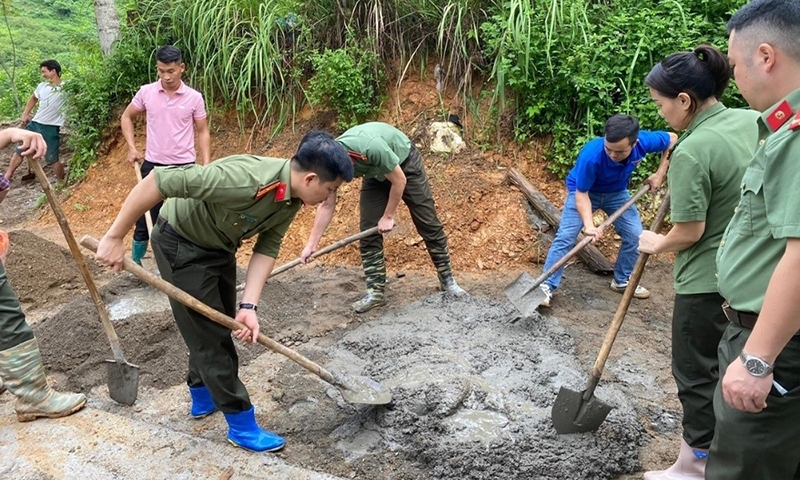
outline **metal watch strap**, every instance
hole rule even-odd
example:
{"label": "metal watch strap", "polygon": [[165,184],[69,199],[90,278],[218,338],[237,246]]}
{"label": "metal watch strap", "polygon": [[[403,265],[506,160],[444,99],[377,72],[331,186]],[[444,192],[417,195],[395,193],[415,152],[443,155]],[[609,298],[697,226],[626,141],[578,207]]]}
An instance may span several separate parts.
{"label": "metal watch strap", "polygon": [[[739,356],[741,361],[750,375],[761,378],[765,377],[772,373],[775,366],[767,362],[759,357],[747,354],[743,349]],[[760,367],[764,371],[753,371],[748,364],[753,364],[756,368]]]}
{"label": "metal watch strap", "polygon": [[252,303],[240,303],[239,305],[239,309],[247,309],[252,310],[257,312],[257,305]]}

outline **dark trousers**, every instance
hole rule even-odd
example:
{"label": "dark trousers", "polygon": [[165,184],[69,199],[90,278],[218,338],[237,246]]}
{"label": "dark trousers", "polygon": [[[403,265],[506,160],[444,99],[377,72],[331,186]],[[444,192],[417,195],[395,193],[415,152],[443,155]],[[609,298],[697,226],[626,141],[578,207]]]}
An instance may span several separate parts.
{"label": "dark trousers", "polygon": [[[136,220],[133,238],[134,241],[147,241],[149,237],[147,229],[147,225],[145,215]],[[152,171],[154,167],[174,166],[176,165],[169,165],[161,164],[145,160],[141,166],[141,173],[144,180]],[[163,202],[159,201],[150,211],[151,217],[155,229],[155,224],[161,209]],[[179,166],[192,165],[191,163]]]}
{"label": "dark trousers", "polygon": [[34,338],[33,331],[26,321],[24,313],[22,312],[18,297],[14,291],[8,279],[4,266],[0,262],[0,351],[7,350]]}
{"label": "dark trousers", "polygon": [[[225,413],[236,413],[247,410],[251,407],[249,396],[245,387],[238,377],[238,355],[229,329],[186,307],[170,298],[173,315],[182,336],[189,350],[189,361],[187,383],[190,387],[206,385],[216,406]],[[236,314],[236,271],[235,254],[226,251],[205,249],[180,236],[165,223],[153,229],[152,247],[161,276],[166,280],[211,307],[232,317]]]}
{"label": "dark trousers", "polygon": [[[800,478],[800,449],[797,445],[800,434],[800,339],[796,337],[787,344],[775,361],[774,380],[789,391],[782,397],[773,386],[767,398],[767,408],[758,413],[752,413],[735,410],[726,403],[722,394],[720,381],[714,395],[714,409],[716,417],[716,428],[705,473],[706,480],[787,480]],[[740,361],[738,357],[752,331],[730,323],[718,348],[721,380],[729,364],[734,361]]]}
{"label": "dark trousers", "polygon": [[[417,231],[424,240],[429,251],[439,251],[447,249],[447,239],[441,222],[436,213],[434,202],[427,175],[418,150],[413,145],[408,157],[400,166],[406,177],[406,186],[403,193],[402,199],[408,208],[413,222]],[[375,178],[363,180],[360,198],[360,230],[364,231],[375,226],[383,215],[388,202],[391,182],[387,180],[380,181]],[[374,234],[360,241],[360,250],[363,257],[383,250],[383,236],[379,234]]]}
{"label": "dark trousers", "polygon": [[672,372],[678,388],[678,395],[683,407],[683,439],[693,448],[708,449],[713,437],[715,425],[713,406],[714,391],[718,382],[719,368],[717,350],[724,331],[729,323],[721,308],[724,299],[717,293],[685,295],[676,294],[673,313],[672,332]]}

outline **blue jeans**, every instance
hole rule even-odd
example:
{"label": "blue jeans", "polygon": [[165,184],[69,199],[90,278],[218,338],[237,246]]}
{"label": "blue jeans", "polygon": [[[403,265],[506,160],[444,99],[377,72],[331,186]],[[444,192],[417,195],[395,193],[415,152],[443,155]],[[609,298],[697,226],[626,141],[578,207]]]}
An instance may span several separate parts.
{"label": "blue jeans", "polygon": [[[628,281],[638,256],[638,239],[642,231],[642,223],[637,209],[634,205],[622,214],[614,223],[615,230],[620,235],[622,242],[614,268],[614,280],[622,285]],[[563,208],[561,222],[555,237],[550,247],[544,266],[544,271],[548,269],[573,248],[576,242],[576,238],[583,228],[583,223],[576,207],[575,192],[569,192]],[[607,193],[588,192],[591,203],[592,211],[602,210],[609,216],[631,198],[627,190],[617,192]],[[558,270],[544,282],[554,291],[560,284],[564,268]]]}

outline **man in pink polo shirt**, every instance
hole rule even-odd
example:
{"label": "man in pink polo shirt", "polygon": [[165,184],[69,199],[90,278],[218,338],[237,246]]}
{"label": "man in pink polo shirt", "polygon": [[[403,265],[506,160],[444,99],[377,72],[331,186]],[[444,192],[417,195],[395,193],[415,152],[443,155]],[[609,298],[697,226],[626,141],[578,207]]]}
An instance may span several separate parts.
{"label": "man in pink polo shirt", "polygon": [[[129,149],[127,160],[131,163],[142,161],[141,170],[143,178],[147,176],[154,167],[169,166],[183,166],[198,163],[206,166],[210,161],[210,137],[205,106],[202,95],[182,82],[181,77],[185,69],[181,51],[170,45],[159,48],[156,53],[156,63],[159,80],[141,87],[121,117],[121,128]],[[133,238],[132,259],[139,265],[146,252],[149,238],[145,218],[137,219]],[[134,119],[143,112],[147,113],[146,148],[144,156],[135,146]],[[151,211],[153,222],[157,219],[162,203],[160,201]],[[200,158],[197,162],[195,147],[195,128],[197,133]]]}

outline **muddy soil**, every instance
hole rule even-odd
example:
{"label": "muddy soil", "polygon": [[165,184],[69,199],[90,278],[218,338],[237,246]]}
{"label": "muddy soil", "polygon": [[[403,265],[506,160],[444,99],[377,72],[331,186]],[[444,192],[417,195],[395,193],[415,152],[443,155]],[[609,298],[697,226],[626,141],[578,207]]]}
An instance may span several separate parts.
{"label": "muddy soil", "polygon": [[[547,171],[541,158],[542,141],[519,147],[503,139],[503,148],[483,153],[477,146],[455,157],[426,157],[426,165],[450,242],[459,282],[473,294],[473,299],[457,301],[437,295],[435,272],[403,208],[396,231],[387,238],[389,306],[358,316],[348,308],[364,289],[355,246],[345,248],[307,267],[300,267],[269,281],[260,304],[262,332],[330,368],[366,374],[394,388],[395,402],[387,407],[356,407],[343,402],[338,391],[288,361],[257,346],[240,347],[245,382],[258,409],[261,424],[286,436],[289,444],[281,456],[293,464],[340,476],[359,479],[504,478],[639,479],[641,470],[667,467],[674,459],[680,439],[680,406],[670,372],[671,264],[654,257],[642,283],[653,291],[650,300],[634,301],[610,357],[597,394],[616,408],[595,434],[558,436],[549,424],[549,408],[560,385],[582,391],[620,296],[607,288],[610,278],[593,275],[577,262],[568,267],[563,284],[543,318],[515,321],[501,290],[523,270],[536,274],[548,246],[530,226],[521,194],[504,182],[505,168],[517,167],[558,206],[563,199],[564,185]],[[224,422],[218,414],[198,422],[186,422],[188,399],[183,385],[187,352],[167,310],[139,313],[114,321],[127,357],[142,368],[139,406],[131,410],[117,406],[104,394],[104,363],[111,351],[52,213],[32,208],[42,197],[40,186],[16,180],[6,201],[0,204],[0,227],[12,231],[8,273],[40,341],[51,382],[58,387],[88,392],[91,407],[211,440],[224,446]],[[107,150],[84,182],[59,194],[75,234],[103,235],[135,180],[132,170],[124,161],[124,146],[119,141],[106,144]],[[294,129],[270,140],[262,131],[243,136],[233,120],[215,117],[212,126],[213,158],[244,151],[275,156],[289,156],[307,129],[327,126],[325,120],[305,111]],[[415,79],[397,93],[397,110],[381,118],[411,132],[435,93],[423,79]],[[358,185],[344,186],[337,214],[322,244],[356,232]],[[143,285],[92,266],[93,274],[109,304]],[[288,233],[279,263],[297,256],[311,227],[313,209],[303,209]],[[613,258],[618,243],[608,234],[599,247]],[[0,172],[7,166],[10,150],[0,151]],[[239,259],[246,265],[248,245]]]}

